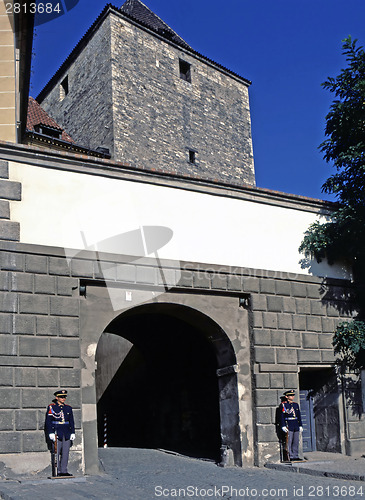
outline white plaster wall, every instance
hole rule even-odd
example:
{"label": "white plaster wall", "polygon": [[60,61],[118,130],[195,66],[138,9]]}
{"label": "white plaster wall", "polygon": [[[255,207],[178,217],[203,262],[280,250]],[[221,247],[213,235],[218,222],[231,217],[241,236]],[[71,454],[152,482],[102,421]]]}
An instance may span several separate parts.
{"label": "white plaster wall", "polygon": [[346,277],[345,271],[337,267],[314,263],[308,268],[303,269],[300,262],[304,257],[297,252],[304,233],[317,216],[311,212],[281,207],[250,201],[241,200],[190,191],[87,174],[82,174],[10,162],[10,180],[22,182],[22,202],[11,202],[11,219],[20,222],[20,242],[79,249],[118,234],[138,229],[142,226],[166,226],[174,232],[171,240],[157,252],[160,258],[223,265],[323,276]]}

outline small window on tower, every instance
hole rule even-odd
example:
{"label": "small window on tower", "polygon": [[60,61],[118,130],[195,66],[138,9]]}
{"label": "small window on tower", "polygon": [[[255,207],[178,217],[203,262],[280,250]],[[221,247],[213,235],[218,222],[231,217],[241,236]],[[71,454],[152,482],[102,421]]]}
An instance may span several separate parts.
{"label": "small window on tower", "polygon": [[62,101],[69,92],[69,89],[68,74],[62,81],[60,85],[60,100]]}
{"label": "small window on tower", "polygon": [[191,83],[191,64],[181,59],[179,59],[180,77],[182,79],[190,83]]}
{"label": "small window on tower", "polygon": [[189,162],[193,164],[197,163],[196,162],[196,152],[192,150],[189,150]]}

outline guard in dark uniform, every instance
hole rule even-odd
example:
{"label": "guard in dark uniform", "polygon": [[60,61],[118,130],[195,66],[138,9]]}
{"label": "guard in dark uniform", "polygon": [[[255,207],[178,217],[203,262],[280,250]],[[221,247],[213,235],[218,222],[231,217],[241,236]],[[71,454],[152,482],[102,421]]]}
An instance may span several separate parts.
{"label": "guard in dark uniform", "polygon": [[303,431],[300,409],[298,403],[294,402],[295,392],[294,390],[284,392],[287,401],[283,401],[280,406],[280,420],[282,431],[288,434],[288,449],[289,459],[293,461],[296,460],[300,460],[298,456],[299,440],[300,433]]}
{"label": "guard in dark uniform", "polygon": [[56,438],[57,440],[57,454],[58,476],[73,476],[67,472],[67,469],[70,447],[75,438],[75,429],[73,413],[71,406],[64,404],[67,397],[67,390],[59,390],[54,393],[55,398],[53,401],[47,408],[45,424],[46,433],[48,437],[53,443],[53,451]]}

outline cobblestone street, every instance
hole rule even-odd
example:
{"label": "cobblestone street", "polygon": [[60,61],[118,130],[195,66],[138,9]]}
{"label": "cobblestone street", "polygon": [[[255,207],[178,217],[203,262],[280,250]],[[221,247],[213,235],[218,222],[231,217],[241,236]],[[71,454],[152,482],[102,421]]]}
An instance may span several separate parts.
{"label": "cobblestone street", "polygon": [[80,477],[73,479],[51,480],[45,479],[13,481],[4,481],[0,483],[0,497],[4,500],[22,500],[33,498],[40,500],[63,500],[67,498],[71,500],[94,499],[112,500],[116,499],[127,500],[146,500],[180,498],[200,499],[204,498],[229,499],[250,498],[291,499],[302,498],[309,499],[342,498],[363,499],[365,495],[365,483],[361,481],[351,481],[260,468],[221,468],[212,462],[198,460],[175,455],[161,451],[141,449],[126,449],[111,448],[100,450],[100,462],[104,472],[99,476]]}

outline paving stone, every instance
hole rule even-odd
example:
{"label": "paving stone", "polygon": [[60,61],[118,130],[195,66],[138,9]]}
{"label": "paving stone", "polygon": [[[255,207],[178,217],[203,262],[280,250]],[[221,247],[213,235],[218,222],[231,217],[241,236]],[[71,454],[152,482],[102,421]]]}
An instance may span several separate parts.
{"label": "paving stone", "polygon": [[296,364],[297,362],[297,350],[295,349],[277,348],[276,351],[277,359],[277,363],[280,364]]}
{"label": "paving stone", "polygon": [[[129,264],[124,264],[118,263],[111,268],[107,274],[106,272],[107,279],[111,279],[119,281],[131,283],[135,283],[137,279],[137,269],[135,265]],[[105,277],[105,269],[104,269],[103,274],[104,279]]]}
{"label": "paving stone", "polygon": [[272,331],[271,334],[271,345],[274,346],[285,346],[286,344],[286,335],[284,331],[278,330],[280,331]]}
{"label": "paving stone", "polygon": [[19,339],[19,354],[22,356],[33,356],[40,357],[49,356],[49,343],[48,339],[26,336],[28,337],[21,336]]}
{"label": "paving stone", "polygon": [[0,178],[7,179],[9,178],[9,165],[8,161],[2,160],[0,160]]}
{"label": "paving stone", "polygon": [[332,318],[322,318],[322,331],[325,333],[334,333],[336,328],[335,326],[334,319]]}
{"label": "paving stone", "polygon": [[270,375],[270,387],[274,389],[283,388],[284,386],[284,381],[283,374],[279,373],[273,373],[271,374]]}
{"label": "paving stone", "polygon": [[181,272],[181,275],[178,283],[177,284],[182,287],[193,287],[193,273],[192,271],[183,269]]}
{"label": "paving stone", "polygon": [[19,314],[13,316],[13,333],[15,333],[25,335],[34,335],[35,331],[35,317],[30,315],[19,315]]}
{"label": "paving stone", "polygon": [[0,240],[13,241],[19,241],[20,239],[20,225],[18,222],[7,220],[0,219]]}
{"label": "paving stone", "polygon": [[15,370],[15,386],[20,387],[35,387],[37,384],[37,369],[32,367],[16,367]]}
{"label": "paving stone", "polygon": [[307,318],[307,328],[305,328],[309,331],[321,332],[322,330],[322,326],[321,317],[309,316]]}
{"label": "paving stone", "polygon": [[17,312],[18,302],[18,297],[17,293],[7,292],[0,292],[0,312]]}
{"label": "paving stone", "polygon": [[258,363],[275,363],[275,350],[270,348],[262,347],[254,347],[255,357],[255,361]]}
{"label": "paving stone", "polygon": [[40,431],[35,431],[31,432],[23,432],[23,452],[44,452],[46,447],[44,432]]}
{"label": "paving stone", "polygon": [[22,408],[28,408],[32,409],[41,408],[46,410],[46,406],[49,400],[49,392],[47,389],[37,388],[34,389],[26,388],[22,390]]}
{"label": "paving stone", "polygon": [[228,279],[227,275],[217,274],[213,273],[212,275],[211,284],[212,289],[227,290],[228,283]]}
{"label": "paving stone", "polygon": [[278,439],[275,430],[275,426],[271,425],[257,425],[257,437],[259,441],[270,442],[277,442]]}
{"label": "paving stone", "polygon": [[1,268],[2,270],[15,271],[23,271],[24,269],[24,255],[15,253],[13,252],[0,252],[0,258]]}
{"label": "paving stone", "polygon": [[20,408],[20,401],[21,391],[20,389],[0,387],[0,408],[3,409],[16,409]]}
{"label": "paving stone", "polygon": [[318,284],[307,284],[307,296],[310,298],[316,299],[320,299],[322,295],[321,290],[321,286]]}
{"label": "paving stone", "polygon": [[13,386],[13,367],[9,366],[0,366],[0,386]]}
{"label": "paving stone", "polygon": [[41,274],[45,274],[47,273],[48,265],[48,261],[46,256],[32,255],[26,255],[25,258],[25,269],[27,272]]}
{"label": "paving stone", "polygon": [[1,410],[0,413],[0,431],[11,431],[15,430],[14,427],[14,410]]}
{"label": "paving stone", "polygon": [[79,316],[79,300],[76,298],[56,296],[54,297],[50,297],[50,307],[51,315],[64,316]]}
{"label": "paving stone", "polygon": [[242,285],[242,281],[243,279],[241,275],[229,275],[228,278],[228,285],[227,283],[228,290],[233,291],[240,291],[243,289]]}
{"label": "paving stone", "polygon": [[16,356],[18,353],[18,339],[16,336],[10,335],[0,335],[0,355],[12,356]]}
{"label": "paving stone", "polygon": [[59,369],[57,368],[38,368],[37,371],[37,377],[38,387],[56,387],[60,386],[59,379]]}
{"label": "paving stone", "polygon": [[299,349],[298,352],[298,360],[300,363],[307,362],[315,362],[319,363],[321,360],[321,352],[317,350],[311,349]]}
{"label": "paving stone", "polygon": [[297,330],[306,331],[307,325],[306,320],[306,316],[302,316],[296,315],[294,316],[293,317],[293,330]]}
{"label": "paving stone", "polygon": [[56,293],[56,287],[55,276],[37,275],[35,277],[34,291],[38,294],[46,294],[51,295]]}
{"label": "paving stone", "polygon": [[49,298],[45,296],[36,295],[32,294],[19,294],[19,312],[21,313],[46,315],[49,311]]}
{"label": "paving stone", "polygon": [[264,328],[275,329],[278,327],[278,315],[275,313],[269,313],[264,312],[263,315],[263,324]]}
{"label": "paving stone", "polygon": [[66,259],[67,258],[49,257],[49,274],[51,275],[64,276],[70,276],[70,268]]}
{"label": "paving stone", "polygon": [[282,297],[272,296],[267,296],[267,310],[271,312],[282,312],[283,308],[283,299]]}
{"label": "paving stone", "polygon": [[277,280],[275,283],[276,289],[276,294],[279,295],[290,296],[291,294],[291,285],[289,282],[281,280]]}
{"label": "paving stone", "polygon": [[296,302],[294,298],[284,297],[283,300],[283,312],[291,313],[295,313],[296,311]]}
{"label": "paving stone", "polygon": [[78,279],[74,278],[64,277],[58,277],[56,278],[57,282],[57,287],[56,285],[58,295],[67,296],[72,296],[74,292],[74,290],[78,288]]}
{"label": "paving stone", "polygon": [[251,297],[251,307],[253,311],[266,311],[267,309],[266,295],[256,294],[252,294]]}
{"label": "paving stone", "polygon": [[333,335],[331,334],[324,334],[324,333],[319,335],[319,348],[324,349],[329,349],[333,348],[332,342],[333,340]]}
{"label": "paving stone", "polygon": [[0,198],[6,199],[9,200],[20,201],[21,199],[21,183],[7,180],[0,179]]}
{"label": "paving stone", "polygon": [[68,338],[51,338],[50,341],[51,357],[70,358],[78,358],[80,354],[79,342],[78,339]]}
{"label": "paving stone", "polygon": [[278,328],[285,330],[291,330],[292,328],[292,315],[290,314],[282,314],[278,315]]}
{"label": "paving stone", "polygon": [[73,259],[71,261],[71,272],[72,276],[77,277],[85,277],[92,278],[93,276],[94,270],[93,261],[89,260]]}
{"label": "paving stone", "polygon": [[27,430],[37,430],[37,411],[33,410],[25,410],[23,409],[15,411],[15,422],[16,430],[20,431]]}
{"label": "paving stone", "polygon": [[270,383],[269,374],[256,374],[255,377],[255,382],[256,388],[262,389],[260,388],[270,388]]}
{"label": "paving stone", "polygon": [[297,331],[293,331],[291,332],[286,332],[286,346],[289,347],[300,347],[302,346],[301,339],[301,333]]}
{"label": "paving stone", "polygon": [[318,334],[307,333],[303,333],[302,336],[302,342],[303,348],[313,348],[318,349],[319,347],[319,338]]}
{"label": "paving stone", "polygon": [[310,314],[311,306],[311,301],[307,299],[296,299],[296,313],[299,314]]}
{"label": "paving stone", "polygon": [[21,434],[18,432],[2,432],[0,435],[0,453],[5,454],[13,453],[17,453],[21,452]]}
{"label": "paving stone", "polygon": [[254,329],[253,333],[254,339],[254,345],[265,345],[270,346],[271,344],[271,334],[269,330],[259,329]]}
{"label": "paving stone", "polygon": [[256,417],[257,423],[262,424],[268,424],[272,423],[271,408],[260,407],[262,408],[256,408]]}
{"label": "paving stone", "polygon": [[252,318],[253,326],[254,328],[258,328],[263,327],[263,319],[262,314],[264,313],[255,311],[252,314]]}
{"label": "paving stone", "polygon": [[275,280],[264,278],[260,278],[259,280],[260,292],[264,294],[275,294],[276,292],[275,284]]}
{"label": "paving stone", "polygon": [[14,333],[13,330],[13,324],[12,320],[13,316],[12,315],[7,313],[8,314],[0,314],[0,333],[4,333],[9,334]]}
{"label": "paving stone", "polygon": [[61,317],[59,319],[59,330],[60,336],[70,337],[75,336],[75,337],[79,335],[79,319],[77,318]]}
{"label": "paving stone", "polygon": [[242,287],[243,291],[255,293],[259,292],[260,290],[259,280],[257,278],[253,277],[243,277],[242,283]]}
{"label": "paving stone", "polygon": [[72,388],[76,388],[80,386],[81,382],[81,371],[77,369],[61,369],[59,370],[60,380],[60,386],[63,387]]}
{"label": "paving stone", "polygon": [[[193,282],[194,289],[195,288],[209,289],[211,285],[210,277],[211,279],[211,277],[209,273],[201,272],[197,272],[199,273],[194,273]],[[139,276],[139,267],[137,270],[137,282],[141,282]],[[145,281],[141,281],[143,282],[147,282]],[[151,278],[149,279],[152,279],[152,275]]]}
{"label": "paving stone", "polygon": [[304,283],[293,283],[291,284],[292,290],[292,296],[297,298],[302,297],[307,297],[307,285]]}
{"label": "paving stone", "polygon": [[257,406],[259,407],[264,406],[268,407],[277,406],[278,402],[278,398],[277,391],[272,389],[258,389],[256,392],[256,398]]}
{"label": "paving stone", "polygon": [[57,336],[59,332],[59,322],[61,318],[45,316],[37,316],[36,319],[36,331],[37,335],[53,336]]}

